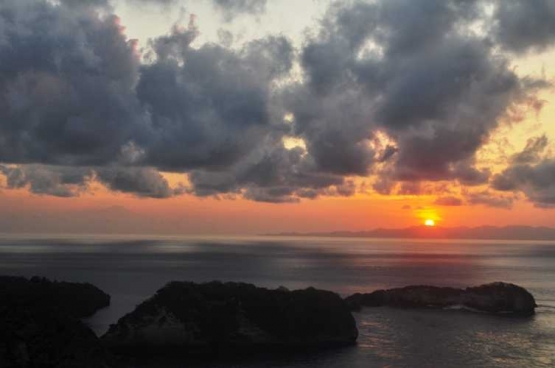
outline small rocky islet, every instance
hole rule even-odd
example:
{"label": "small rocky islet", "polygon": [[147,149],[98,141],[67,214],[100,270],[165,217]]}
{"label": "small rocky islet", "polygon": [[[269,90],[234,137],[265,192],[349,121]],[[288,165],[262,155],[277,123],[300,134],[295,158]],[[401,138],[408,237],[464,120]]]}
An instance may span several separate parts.
{"label": "small rocky islet", "polygon": [[509,283],[496,282],[473,287],[463,289],[457,288],[420,285],[384,290],[379,290],[366,294],[357,293],[344,299],[352,310],[359,310],[363,307],[383,307],[381,306],[404,308],[441,308],[458,307],[470,310],[495,314],[501,314],[513,316],[530,316],[534,314],[537,306],[534,297],[525,288]]}
{"label": "small rocky islet", "polygon": [[0,276],[0,368],[33,367],[63,367],[104,368],[115,367],[128,357],[159,354],[161,350],[182,355],[202,356],[217,353],[235,354],[263,349],[298,351],[335,347],[355,344],[358,334],[355,320],[351,313],[364,307],[441,308],[460,306],[477,311],[515,316],[529,316],[534,314],[536,304],[533,296],[523,288],[516,285],[500,282],[462,289],[428,286],[410,286],[402,288],[376,291],[366,294],[355,294],[343,299],[336,293],[312,288],[290,291],[283,287],[273,290],[257,287],[252,284],[212,282],[199,284],[190,282],[171,282],[112,325],[106,334],[99,338],[80,320],[109,305],[110,296],[91,284],[58,282],[36,277],[28,279],[22,277]]}

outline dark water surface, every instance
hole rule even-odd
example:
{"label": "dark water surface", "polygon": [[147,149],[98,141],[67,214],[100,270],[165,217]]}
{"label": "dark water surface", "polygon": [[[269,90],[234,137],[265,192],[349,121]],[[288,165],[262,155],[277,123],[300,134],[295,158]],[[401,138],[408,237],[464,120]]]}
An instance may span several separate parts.
{"label": "dark water surface", "polygon": [[58,280],[91,282],[112,295],[112,306],[97,313],[88,322],[97,334],[102,334],[108,326],[170,280],[211,281],[241,281],[272,288],[283,285],[290,289],[312,286],[335,291],[344,296],[354,293],[415,284],[464,287],[495,281],[513,282],[531,290],[540,306],[532,319],[513,319],[459,311],[404,310],[384,308],[367,309],[356,314],[360,335],[357,346],[313,354],[265,358],[255,357],[237,362],[208,362],[192,364],[168,363],[136,363],[136,367],[182,367],[186,366],[265,367],[555,367],[555,242],[382,239],[310,238],[150,237],[81,236],[73,237],[1,236],[0,241],[0,274],[29,276],[39,275]]}

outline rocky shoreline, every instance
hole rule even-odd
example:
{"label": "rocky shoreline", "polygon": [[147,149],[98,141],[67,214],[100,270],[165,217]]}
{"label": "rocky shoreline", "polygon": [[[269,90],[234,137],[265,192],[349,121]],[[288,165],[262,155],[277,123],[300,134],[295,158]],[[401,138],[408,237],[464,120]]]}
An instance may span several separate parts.
{"label": "rocky shoreline", "polygon": [[522,287],[500,282],[462,289],[428,286],[409,286],[402,288],[376,291],[366,294],[355,294],[344,299],[332,292],[312,288],[290,291],[283,287],[273,290],[257,287],[252,284],[212,282],[200,284],[189,282],[170,282],[113,325],[100,339],[80,320],[109,305],[110,296],[91,284],[57,282],[37,277],[27,279],[20,277],[0,276],[0,366],[5,368],[34,367],[63,367],[106,368],[119,366],[122,360],[170,354],[196,358],[218,354],[236,355],[261,351],[309,351],[355,344],[358,336],[356,323],[351,312],[365,307],[440,308],[459,306],[483,312],[515,316],[532,316],[536,306],[533,296]]}

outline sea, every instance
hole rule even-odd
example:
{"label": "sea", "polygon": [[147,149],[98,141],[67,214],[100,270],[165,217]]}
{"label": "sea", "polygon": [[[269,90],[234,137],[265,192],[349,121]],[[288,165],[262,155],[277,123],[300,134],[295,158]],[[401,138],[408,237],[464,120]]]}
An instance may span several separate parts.
{"label": "sea", "polygon": [[252,237],[74,236],[1,235],[0,240],[0,275],[39,276],[57,280],[92,283],[111,295],[111,305],[85,321],[100,337],[117,320],[170,281],[177,280],[204,282],[213,280],[246,282],[269,288],[285,287],[292,290],[311,286],[332,291],[344,296],[359,292],[421,284],[443,286],[464,287],[499,281],[515,283],[526,288],[534,295],[539,306],[532,318],[511,318],[459,310],[416,310],[385,308],[370,308],[354,313],[360,334],[356,346],[302,354],[246,357],[236,360],[183,361],[166,359],[133,362],[129,368],[228,367],[319,367],[340,368],[377,367],[555,367],[555,242],[536,241],[479,240],[370,239],[366,238]]}

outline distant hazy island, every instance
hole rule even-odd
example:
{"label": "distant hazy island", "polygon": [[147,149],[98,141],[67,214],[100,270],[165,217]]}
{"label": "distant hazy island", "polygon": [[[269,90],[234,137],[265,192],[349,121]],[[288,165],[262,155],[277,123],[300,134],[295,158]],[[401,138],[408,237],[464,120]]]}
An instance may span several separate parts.
{"label": "distant hazy island", "polygon": [[512,240],[555,240],[555,228],[543,227],[515,226],[497,227],[493,226],[444,228],[444,227],[413,226],[405,228],[393,229],[380,228],[366,231],[344,231],[322,232],[310,232],[306,233],[296,232],[284,232],[264,235],[279,236],[295,236],[318,237],[358,237],[381,238],[422,238],[445,239],[489,239]]}

